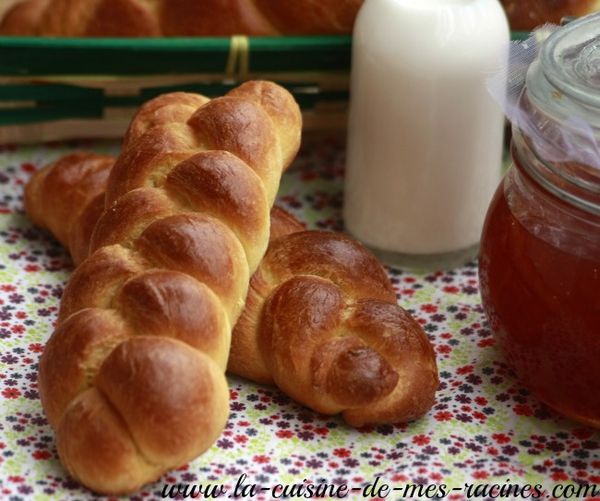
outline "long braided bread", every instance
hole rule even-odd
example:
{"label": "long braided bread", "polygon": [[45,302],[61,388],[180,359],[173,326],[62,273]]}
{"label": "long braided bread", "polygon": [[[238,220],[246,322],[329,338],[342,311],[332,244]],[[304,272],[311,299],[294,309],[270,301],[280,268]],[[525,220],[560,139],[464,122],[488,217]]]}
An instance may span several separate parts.
{"label": "long braided bread", "polygon": [[[231,329],[244,304],[250,277],[266,250],[269,233],[269,210],[277,190],[280,176],[299,148],[301,121],[299,109],[288,91],[268,82],[250,82],[213,101],[197,95],[173,94],[158,99],[142,110],[133,121],[126,147],[109,175],[107,205],[91,237],[91,254],[74,273],[64,292],[56,330],[48,342],[40,362],[39,381],[41,399],[50,424],[56,431],[59,455],[68,471],[86,486],[103,493],[127,493],[197,456],[211,446],[224,427],[228,414],[228,390],[224,372],[229,352]],[[157,124],[155,119],[169,115],[169,125]],[[102,160],[95,167],[102,178]]]}

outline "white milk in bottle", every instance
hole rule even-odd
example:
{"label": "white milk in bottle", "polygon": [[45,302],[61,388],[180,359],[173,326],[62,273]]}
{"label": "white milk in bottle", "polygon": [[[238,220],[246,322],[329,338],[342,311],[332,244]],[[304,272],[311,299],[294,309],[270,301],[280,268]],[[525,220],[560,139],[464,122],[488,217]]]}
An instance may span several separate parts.
{"label": "white milk in bottle", "polygon": [[509,41],[509,29],[503,9],[497,0],[366,0],[358,16],[354,33],[353,59],[344,212],[347,229],[389,263],[438,267],[458,264],[475,255],[486,211],[501,175],[504,118],[501,108],[488,93],[486,81],[505,66]]}

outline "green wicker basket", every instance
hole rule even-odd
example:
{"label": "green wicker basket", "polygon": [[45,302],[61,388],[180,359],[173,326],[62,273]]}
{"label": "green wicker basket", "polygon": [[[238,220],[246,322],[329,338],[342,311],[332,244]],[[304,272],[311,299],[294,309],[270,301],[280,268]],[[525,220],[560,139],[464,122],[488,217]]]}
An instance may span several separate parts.
{"label": "green wicker basket", "polygon": [[303,109],[312,110],[314,117],[327,115],[329,120],[312,120],[309,111],[307,126],[338,126],[343,118],[344,104],[347,100],[351,38],[347,36],[324,37],[269,37],[122,39],[60,39],[13,37],[0,37],[0,141],[30,141],[56,139],[80,135],[120,136],[135,108],[145,101],[162,93],[177,90],[196,92],[211,96],[221,95],[242,81],[252,78],[264,78],[280,82],[293,92]]}
{"label": "green wicker basket", "polygon": [[270,79],[279,82],[292,92],[305,112],[306,129],[338,129],[344,127],[348,94],[348,79],[351,57],[351,36],[269,37],[235,37],[230,38],[90,39],[0,37],[0,142],[24,142],[61,139],[85,136],[118,137],[123,133],[135,109],[143,102],[159,94],[176,90],[196,92],[211,96],[221,95],[242,81],[252,78]]}

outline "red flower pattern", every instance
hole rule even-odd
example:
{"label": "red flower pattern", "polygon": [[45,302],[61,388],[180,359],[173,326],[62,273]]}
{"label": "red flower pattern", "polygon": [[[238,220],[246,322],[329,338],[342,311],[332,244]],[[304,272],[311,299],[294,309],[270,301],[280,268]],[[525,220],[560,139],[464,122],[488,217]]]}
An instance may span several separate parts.
{"label": "red flower pattern", "polygon": [[[359,486],[372,481],[376,473],[388,482],[452,483],[458,477],[474,482],[489,482],[496,478],[536,478],[552,482],[585,481],[600,484],[599,433],[562,419],[545,407],[516,382],[499,351],[479,304],[477,275],[474,263],[455,270],[420,275],[388,267],[389,276],[403,305],[410,309],[434,345],[440,370],[440,387],[435,405],[427,417],[415,423],[364,427],[355,432],[337,417],[322,416],[302,408],[274,389],[231,380],[231,417],[226,430],[207,457],[178,469],[146,489],[140,496],[145,499],[158,498],[161,483],[196,482],[203,478],[232,485],[242,471],[248,474],[250,483],[275,484],[282,478],[343,479]],[[10,215],[1,217],[0,241],[5,251],[3,261],[5,283],[0,283],[0,405],[4,411],[0,421],[0,464],[11,461],[11,477],[0,475],[2,498],[12,496],[66,499],[86,497],[87,492],[58,474],[52,433],[42,413],[37,392],[37,363],[56,319],[58,302],[71,264],[66,254],[48,234],[11,215],[22,212],[22,185],[38,166],[35,162],[11,161],[11,155],[19,155],[19,148],[3,146],[0,158],[0,213]],[[308,213],[317,215],[309,227],[325,230],[343,230],[340,216],[344,162],[341,146],[333,139],[302,153],[293,169],[287,173],[279,204],[302,217]],[[54,158],[63,146],[54,144],[43,151]],[[537,422],[542,423],[537,434],[531,432]],[[527,471],[521,465],[533,465]]]}

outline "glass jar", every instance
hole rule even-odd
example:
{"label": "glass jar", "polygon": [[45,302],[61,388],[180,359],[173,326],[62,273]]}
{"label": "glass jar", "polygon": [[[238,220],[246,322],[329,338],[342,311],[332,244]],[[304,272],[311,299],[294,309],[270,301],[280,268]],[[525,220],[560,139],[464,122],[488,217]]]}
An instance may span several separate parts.
{"label": "glass jar", "polygon": [[589,425],[600,427],[600,62],[600,15],[592,15],[558,30],[544,44],[539,58],[529,69],[520,107],[530,120],[513,125],[512,157],[513,165],[498,189],[489,209],[483,233],[480,257],[480,274],[483,303],[492,328],[510,364],[520,378],[540,399],[559,412]]}

